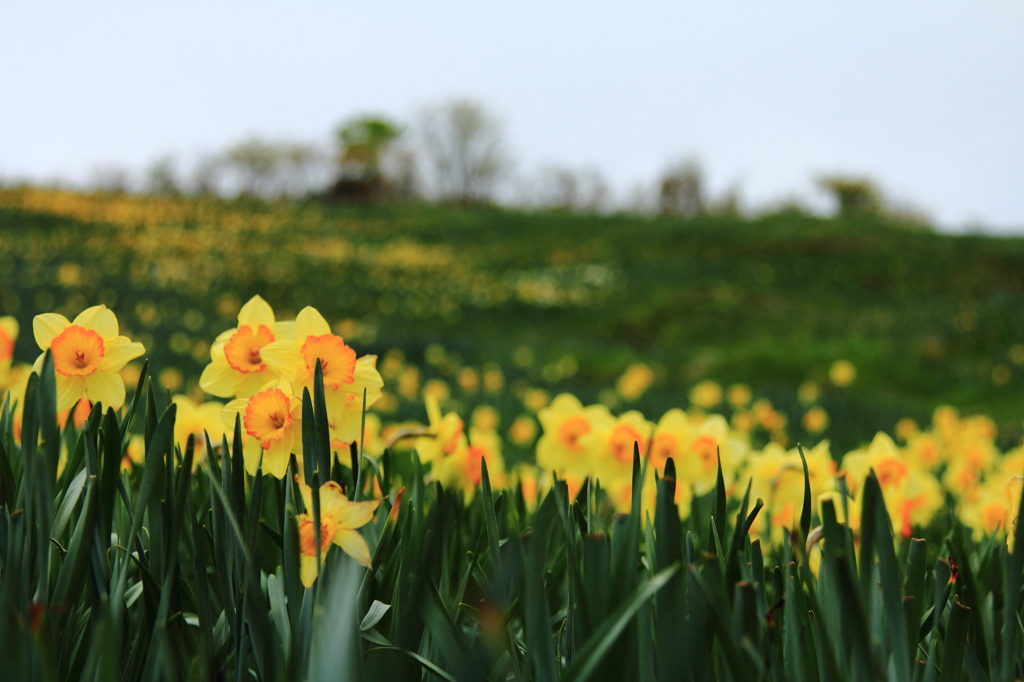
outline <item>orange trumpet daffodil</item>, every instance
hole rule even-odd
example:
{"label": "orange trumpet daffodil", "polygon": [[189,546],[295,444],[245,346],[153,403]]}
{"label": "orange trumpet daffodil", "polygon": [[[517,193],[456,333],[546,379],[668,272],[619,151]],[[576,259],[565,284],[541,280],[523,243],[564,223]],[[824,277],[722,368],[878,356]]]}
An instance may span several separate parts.
{"label": "orange trumpet daffodil", "polygon": [[271,368],[262,357],[262,348],[280,339],[294,337],[294,322],[276,322],[273,310],[267,302],[259,296],[255,296],[241,307],[238,317],[238,327],[224,332],[217,337],[210,350],[211,360],[200,377],[200,386],[205,393],[224,398],[248,398],[270,381],[279,378],[280,374]]}
{"label": "orange trumpet daffodil", "polygon": [[230,433],[234,428],[236,415],[241,415],[243,435],[243,454],[246,471],[251,475],[255,475],[262,455],[262,471],[279,479],[285,476],[291,453],[302,456],[301,400],[295,397],[287,380],[282,378],[268,384],[249,398],[233,400],[224,406],[221,416]]}
{"label": "orange trumpet daffodil", "polygon": [[141,343],[133,342],[127,337],[119,335],[118,323],[115,314],[103,305],[86,308],[71,323],[62,315],[51,313],[37,315],[32,322],[36,342],[43,352],[33,366],[33,371],[40,372],[46,349],[51,350],[55,372],[57,395],[57,411],[72,408],[84,395],[93,403],[100,402],[107,408],[120,409],[124,403],[126,394],[124,384],[119,372],[129,361],[142,355],[146,351]]}
{"label": "orange trumpet daffodil", "polygon": [[[336,482],[329,481],[320,487],[320,551],[322,560],[326,560],[326,553],[332,543],[338,546],[361,565],[368,568],[371,564],[371,556],[366,541],[357,529],[370,521],[383,498],[360,502],[350,502]],[[308,588],[312,586],[318,574],[316,539],[314,524],[311,488],[299,481],[301,493],[307,512],[296,516],[299,533],[300,559],[300,575],[303,585]]]}
{"label": "orange trumpet daffodil", "polygon": [[295,338],[278,340],[263,347],[261,356],[270,368],[291,380],[294,392],[301,397],[303,387],[313,393],[313,380],[317,358],[321,364],[331,437],[337,448],[358,439],[362,413],[364,389],[366,393],[366,406],[371,407],[382,395],[383,381],[376,368],[376,356],[357,357],[356,352],[339,336],[333,334],[329,324],[317,310],[308,306],[297,314],[295,322]]}

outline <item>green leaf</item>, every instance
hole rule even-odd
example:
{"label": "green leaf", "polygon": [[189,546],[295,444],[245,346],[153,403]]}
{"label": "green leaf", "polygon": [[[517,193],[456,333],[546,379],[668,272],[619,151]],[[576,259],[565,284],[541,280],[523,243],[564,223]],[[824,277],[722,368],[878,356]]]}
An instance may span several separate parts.
{"label": "green leaf", "polygon": [[381,621],[391,607],[391,606],[375,599],[360,623],[359,630],[364,632],[372,629]]}
{"label": "green leaf", "polygon": [[942,667],[939,682],[958,682],[961,678],[964,666],[964,659],[970,623],[971,609],[961,604],[957,599],[951,610],[946,635],[944,641]]}
{"label": "green leaf", "polygon": [[809,472],[805,455],[801,445],[798,442],[797,447],[801,459],[804,478],[803,498],[801,515],[800,519],[801,541],[806,541],[810,531],[812,512],[812,500],[809,476]]}
{"label": "green leaf", "polygon": [[661,571],[639,586],[633,596],[618,607],[601,625],[579,651],[572,664],[566,669],[561,678],[562,682],[576,682],[588,679],[601,663],[605,655],[615,643],[618,638],[629,624],[640,607],[650,599],[662,588],[667,585],[679,569],[679,565],[672,565]]}

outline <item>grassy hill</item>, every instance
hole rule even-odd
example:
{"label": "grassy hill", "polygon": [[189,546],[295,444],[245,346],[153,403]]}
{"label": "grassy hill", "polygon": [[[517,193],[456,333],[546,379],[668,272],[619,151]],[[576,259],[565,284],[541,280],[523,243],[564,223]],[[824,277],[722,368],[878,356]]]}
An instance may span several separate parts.
{"label": "grassy hill", "polygon": [[[258,292],[285,318],[309,303],[319,308],[362,353],[399,349],[428,376],[452,377],[463,366],[501,365],[508,384],[544,386],[549,391],[571,390],[592,401],[635,360],[652,365],[658,381],[635,405],[655,420],[666,407],[686,405],[686,389],[700,379],[746,383],[798,421],[796,387],[811,379],[826,387],[820,404],[833,416],[828,436],[840,447],[853,447],[906,414],[924,420],[940,402],[996,417],[1004,444],[1020,439],[1024,345],[1024,239],[933,234],[877,220],[840,221],[786,214],[754,219],[705,217],[689,220],[618,215],[605,217],[407,204],[356,206],[102,196],[30,189],[0,190],[0,314],[16,315],[23,327],[16,354],[28,362],[37,354],[30,332],[32,315],[50,309],[71,315],[98,301],[113,306],[124,326],[145,343],[155,368],[177,368],[189,386],[208,359],[208,341],[232,323],[239,304]],[[828,386],[828,368],[841,357],[857,366],[857,380],[845,390]],[[507,410],[522,409],[510,393],[487,401]],[[445,347],[444,361],[423,358],[430,343]]]}

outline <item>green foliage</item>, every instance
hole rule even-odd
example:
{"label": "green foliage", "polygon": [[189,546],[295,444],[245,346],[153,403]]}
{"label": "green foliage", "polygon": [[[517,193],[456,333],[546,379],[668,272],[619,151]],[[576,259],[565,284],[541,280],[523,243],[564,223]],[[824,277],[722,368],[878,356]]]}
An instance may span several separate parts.
{"label": "green foliage", "polygon": [[[990,537],[977,544],[956,522],[932,541],[894,537],[876,478],[867,477],[859,537],[837,522],[831,500],[824,503],[821,520],[805,503],[802,522],[780,546],[766,547],[746,534],[762,505],[746,496],[736,509],[726,508],[724,482],[695,506],[714,510],[681,523],[675,499],[675,466],[670,460],[658,479],[654,517],[642,516],[640,450],[634,451],[632,512],[611,516],[598,485],[585,485],[574,501],[561,480],[530,510],[519,491],[492,489],[484,462],[480,492],[469,504],[437,485],[424,487],[420,463],[387,455],[378,463],[364,458],[359,471],[336,465],[321,423],[326,414],[319,370],[312,395],[304,394],[306,456],[282,480],[245,473],[239,431],[193,472],[194,442],[174,446],[175,405],[162,406],[143,376],[123,414],[96,406],[80,430],[57,428],[53,363],[48,355],[26,391],[20,446],[14,436],[11,404],[0,413],[0,471],[4,474],[0,532],[0,668],[11,680],[296,680],[304,679],[669,680],[915,680],[1017,680],[1024,671],[1020,629],[1024,528],[1015,527],[1014,553]],[[322,570],[310,589],[300,582],[297,473],[310,481],[334,479],[354,496],[402,480],[408,488],[386,497],[375,520],[364,531],[372,546],[372,566],[365,570],[337,549],[318,555]],[[135,428],[146,433],[145,465],[130,473],[119,470],[128,434]],[[319,526],[319,487],[313,484],[313,514]],[[735,526],[718,520],[735,513]]]}

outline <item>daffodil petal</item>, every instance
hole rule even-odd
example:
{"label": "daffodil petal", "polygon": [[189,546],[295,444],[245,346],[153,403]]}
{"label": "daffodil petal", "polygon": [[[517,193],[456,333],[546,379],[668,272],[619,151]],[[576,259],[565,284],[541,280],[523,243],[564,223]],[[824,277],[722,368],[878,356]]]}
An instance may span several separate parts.
{"label": "daffodil petal", "polygon": [[36,342],[40,349],[44,351],[50,348],[52,341],[67,327],[71,324],[63,315],[52,313],[46,313],[35,316],[33,320],[33,331]]}
{"label": "daffodil petal", "polygon": [[98,366],[100,372],[118,372],[131,360],[141,356],[145,353],[145,348],[141,343],[129,341],[128,337],[120,336],[105,343],[104,355]]}
{"label": "daffodil petal", "polygon": [[280,340],[296,340],[295,321],[276,321],[272,329],[275,339]]}
{"label": "daffodil petal", "polygon": [[317,556],[310,556],[302,555],[300,558],[300,578],[304,587],[308,588],[312,587],[318,574],[317,560]]}
{"label": "daffodil petal", "polygon": [[237,416],[244,414],[248,401],[247,399],[236,399],[227,403],[222,409],[220,414],[222,422],[226,428],[226,433],[233,434]]}
{"label": "daffodil petal", "polygon": [[266,326],[268,330],[273,330],[275,326],[275,320],[273,311],[270,305],[260,296],[256,295],[241,307],[238,317],[239,326],[248,326],[255,330],[261,325]]}
{"label": "daffodil petal", "polygon": [[261,455],[265,454],[260,445],[259,441],[253,438],[243,434],[244,443],[243,444],[243,458],[246,471],[249,475],[255,476],[261,461]]}
{"label": "daffodil petal", "polygon": [[57,402],[56,407],[57,411],[66,410],[72,408],[82,396],[86,394],[86,376],[72,376],[68,377],[55,372]]}
{"label": "daffodil petal", "polygon": [[299,311],[295,321],[295,332],[296,338],[300,343],[308,336],[313,336],[328,335],[332,333],[330,326],[320,313],[314,307],[308,306]]}
{"label": "daffodil petal", "polygon": [[346,529],[353,529],[361,527],[370,521],[373,517],[375,512],[382,499],[359,502],[351,502],[346,500],[345,503],[332,514],[338,522],[339,528]]}
{"label": "daffodil petal", "polygon": [[304,359],[300,351],[299,341],[287,339],[272,342],[260,349],[260,357],[271,369],[285,376],[294,377],[297,370],[304,367]]}
{"label": "daffodil petal", "polygon": [[20,326],[16,318],[9,316],[5,316],[0,318],[0,330],[3,330],[9,338],[14,339],[19,335]]}
{"label": "daffodil petal", "polygon": [[346,529],[339,529],[334,538],[333,542],[349,555],[355,559],[359,564],[365,567],[371,567],[371,558],[366,541],[358,531]]}
{"label": "daffodil petal", "polygon": [[123,406],[126,395],[124,383],[120,375],[113,372],[104,372],[98,370],[85,377],[86,393],[90,401],[102,403],[104,407],[118,410]]}
{"label": "daffodil petal", "polygon": [[224,398],[230,398],[236,396],[240,379],[239,373],[234,370],[224,361],[222,356],[220,361],[214,360],[204,368],[199,381],[200,388],[208,394]]}
{"label": "daffodil petal", "polygon": [[270,447],[264,451],[263,464],[263,472],[279,479],[283,478],[287,470],[291,452],[291,448],[295,439],[293,432],[286,432],[280,441],[273,442]]}
{"label": "daffodil petal", "polygon": [[111,339],[117,337],[119,333],[118,324],[115,314],[103,304],[97,306],[93,306],[84,310],[76,317],[72,323],[97,332],[105,339]]}

